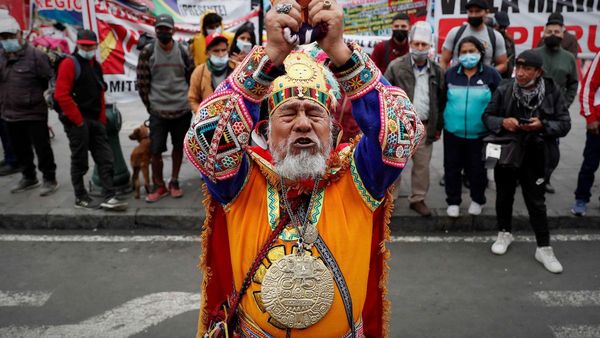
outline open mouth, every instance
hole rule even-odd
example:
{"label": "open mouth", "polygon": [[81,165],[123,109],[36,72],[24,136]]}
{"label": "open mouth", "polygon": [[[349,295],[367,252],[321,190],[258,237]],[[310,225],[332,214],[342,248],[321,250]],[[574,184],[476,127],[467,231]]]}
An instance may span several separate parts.
{"label": "open mouth", "polygon": [[304,137],[299,137],[301,138],[298,138],[293,142],[293,146],[297,148],[311,148],[316,146],[316,142],[311,139],[312,138]]}

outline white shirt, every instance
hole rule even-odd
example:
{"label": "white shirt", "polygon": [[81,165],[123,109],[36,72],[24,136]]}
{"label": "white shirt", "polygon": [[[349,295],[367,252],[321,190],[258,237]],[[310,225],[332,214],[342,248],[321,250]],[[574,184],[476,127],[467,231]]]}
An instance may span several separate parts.
{"label": "white shirt", "polygon": [[413,66],[413,70],[415,78],[415,84],[413,104],[420,120],[424,121],[429,119],[430,100],[429,95],[429,62],[420,70],[411,58],[411,62]]}

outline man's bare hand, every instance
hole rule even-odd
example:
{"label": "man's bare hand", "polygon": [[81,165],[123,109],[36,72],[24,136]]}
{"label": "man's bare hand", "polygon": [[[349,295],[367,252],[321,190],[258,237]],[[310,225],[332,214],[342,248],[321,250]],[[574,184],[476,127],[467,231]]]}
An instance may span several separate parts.
{"label": "man's bare hand", "polygon": [[327,33],[322,39],[318,41],[319,46],[326,52],[336,66],[341,66],[350,59],[352,52],[344,42],[343,37],[344,23],[343,19],[344,15],[341,7],[336,0],[327,0],[331,4],[331,8],[324,8],[325,0],[311,0],[308,6],[309,12],[308,19],[310,25],[314,27],[320,25],[325,29]]}
{"label": "man's bare hand", "polygon": [[[294,32],[298,31],[302,22],[301,9],[300,5],[296,1],[290,0],[282,0],[276,2],[266,15],[265,20],[265,28],[267,32],[267,36],[268,42],[265,48],[265,52],[273,63],[277,66],[281,65],[287,56],[293,49],[295,45],[290,43],[284,38],[283,31],[286,27],[290,29]],[[292,9],[288,14],[278,13],[276,9],[278,4],[292,4]]]}
{"label": "man's bare hand", "polygon": [[586,128],[589,133],[597,135],[600,134],[600,121],[597,120],[589,123],[587,123]]}
{"label": "man's bare hand", "polygon": [[528,132],[531,132],[539,130],[543,128],[543,125],[540,119],[536,117],[534,117],[530,119],[530,123],[521,125],[521,129]]}
{"label": "man's bare hand", "polygon": [[511,118],[513,117],[509,118],[504,118],[502,122],[502,127],[507,130],[511,132],[517,132],[520,128],[519,121],[515,118]]}

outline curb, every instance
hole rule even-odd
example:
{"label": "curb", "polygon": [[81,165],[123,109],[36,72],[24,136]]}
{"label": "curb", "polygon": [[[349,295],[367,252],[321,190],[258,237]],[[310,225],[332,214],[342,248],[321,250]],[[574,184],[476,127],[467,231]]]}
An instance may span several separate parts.
{"label": "curb", "polygon": [[[62,229],[74,230],[79,229],[118,229],[122,230],[135,229],[189,230],[200,230],[204,219],[204,211],[200,209],[142,208],[130,209],[124,212],[117,212],[78,210],[71,208],[58,208],[46,212],[42,211],[33,211],[5,210],[0,213],[0,228],[17,230]],[[416,232],[439,232],[496,231],[496,219],[494,214],[485,214],[478,216],[462,216],[453,220],[443,214],[443,210],[435,210],[432,217],[424,218],[412,212],[396,213],[392,215],[390,227],[393,234]],[[571,215],[548,215],[549,229],[600,229],[600,215],[592,215],[584,217],[575,217]],[[513,230],[531,230],[528,215],[515,215],[513,219]]]}

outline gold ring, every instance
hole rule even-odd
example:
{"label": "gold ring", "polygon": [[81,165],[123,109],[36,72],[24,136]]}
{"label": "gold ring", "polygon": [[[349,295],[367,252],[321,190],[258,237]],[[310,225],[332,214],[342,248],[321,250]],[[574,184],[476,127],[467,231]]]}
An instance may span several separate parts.
{"label": "gold ring", "polygon": [[331,8],[332,4],[331,0],[324,0],[323,5],[323,9],[328,10]]}

